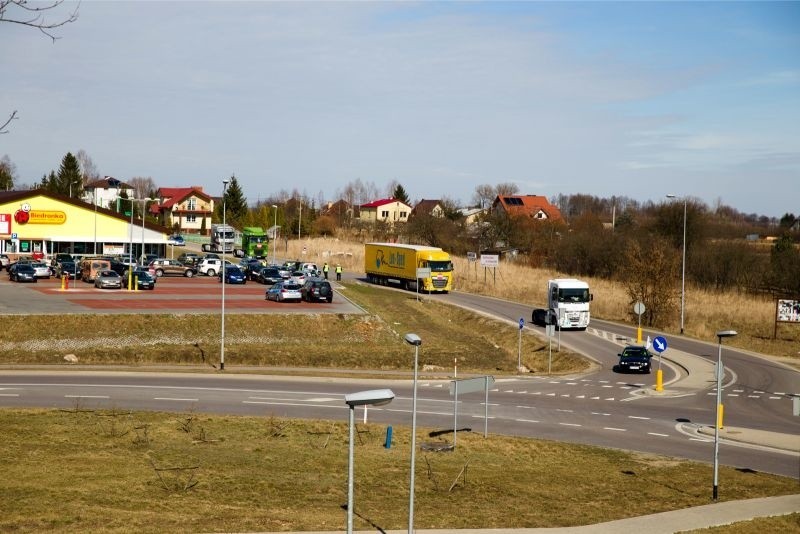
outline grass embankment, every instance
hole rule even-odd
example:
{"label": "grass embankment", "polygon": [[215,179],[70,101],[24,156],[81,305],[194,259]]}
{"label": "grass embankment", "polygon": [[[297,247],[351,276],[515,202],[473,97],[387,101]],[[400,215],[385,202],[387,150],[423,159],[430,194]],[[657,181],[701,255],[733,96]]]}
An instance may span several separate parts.
{"label": "grass embankment", "polygon": [[[425,341],[419,357],[421,372],[452,372],[457,357],[459,372],[496,374],[515,373],[518,359],[518,330],[515,325],[495,320],[424,298],[418,301],[413,293],[392,291],[361,283],[348,283],[342,292],[367,311],[367,315],[228,314],[226,321],[226,370],[234,373],[239,366],[258,366],[302,368],[308,375],[314,368],[370,370],[387,373],[394,371],[410,372],[409,347],[403,340],[404,333],[415,332]],[[0,342],[0,362],[4,364],[24,364],[63,363],[65,354],[75,354],[81,364],[144,365],[161,364],[209,364],[218,362],[220,315],[124,315],[95,316],[9,316],[4,318],[4,332]],[[523,337],[523,363],[531,372],[546,373],[548,368],[548,346],[542,339],[528,332]],[[586,360],[564,350],[553,351],[553,373],[577,372],[588,368]]]}
{"label": "grass embankment", "polygon": [[[262,418],[182,414],[66,411],[0,410],[0,456],[3,460],[3,482],[0,486],[0,532],[210,532],[344,530],[347,493],[347,414],[343,407],[339,423],[276,419],[267,411]],[[613,450],[535,440],[463,433],[453,453],[418,453],[416,466],[415,528],[445,528],[550,527],[587,524],[709,503],[711,467],[691,462]],[[403,529],[407,528],[409,427],[396,428],[392,449],[383,448],[384,426],[359,424],[355,456],[355,529]],[[721,499],[730,500],[797,492],[797,480],[721,467]],[[430,438],[420,429],[417,444]]]}
{"label": "grass embankment", "polygon": [[795,513],[782,516],[765,518],[759,518],[748,521],[738,522],[729,525],[688,531],[684,534],[763,534],[768,533],[793,534],[800,533],[800,513]]}
{"label": "grass embankment", "polygon": [[[740,334],[736,337],[726,340],[725,344],[765,354],[790,358],[800,366],[800,324],[782,324],[778,326],[778,339],[773,340],[775,304],[771,297],[746,294],[734,291],[724,292],[711,291],[688,283],[685,292],[685,336],[716,343],[716,331],[734,329]],[[494,274],[489,269],[486,273],[477,263],[469,263],[464,257],[454,257],[456,290],[499,297],[540,307],[546,302],[546,284],[548,279],[566,276],[555,271],[525,267],[508,261],[502,261]],[[319,264],[329,258],[342,263],[346,271],[363,272],[363,244],[329,239],[289,241],[286,257],[302,257]],[[632,306],[622,283],[597,278],[579,277],[589,282],[594,298],[592,305],[592,317],[636,325],[636,318],[632,313]],[[680,329],[680,278],[673,281],[676,294],[676,310],[667,324],[654,330],[664,333],[677,335]],[[306,247],[306,254],[302,255],[302,247]]]}

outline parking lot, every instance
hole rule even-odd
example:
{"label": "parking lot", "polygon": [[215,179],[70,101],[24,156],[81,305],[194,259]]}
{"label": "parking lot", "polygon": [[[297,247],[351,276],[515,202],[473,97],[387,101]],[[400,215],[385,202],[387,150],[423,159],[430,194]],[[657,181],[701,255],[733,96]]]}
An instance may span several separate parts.
{"label": "parking lot", "polygon": [[[68,289],[62,289],[62,280],[55,278],[41,279],[36,283],[18,283],[9,281],[7,273],[3,272],[0,276],[0,314],[71,314],[94,313],[221,313],[222,286],[217,277],[160,277],[153,291],[136,291],[109,289],[97,289],[91,284],[70,280]],[[332,282],[335,292],[332,303],[282,302],[265,301],[265,292],[270,287],[253,281],[243,285],[225,284],[225,313],[364,313],[342,296],[342,286]]]}

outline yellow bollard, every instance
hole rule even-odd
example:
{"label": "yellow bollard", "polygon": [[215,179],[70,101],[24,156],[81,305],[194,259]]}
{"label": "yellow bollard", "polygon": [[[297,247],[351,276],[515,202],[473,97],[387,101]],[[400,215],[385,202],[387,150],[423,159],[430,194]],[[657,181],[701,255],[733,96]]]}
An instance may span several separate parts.
{"label": "yellow bollard", "polygon": [[723,421],[724,405],[720,403],[719,408],[717,426],[719,430],[723,429]]}
{"label": "yellow bollard", "polygon": [[656,375],[656,381],[655,390],[659,392],[664,390],[663,389],[663,373],[661,369],[658,369]]}
{"label": "yellow bollard", "polygon": [[639,327],[637,329],[637,344],[641,344],[642,342],[642,329],[643,328]]}
{"label": "yellow bollard", "polygon": [[63,275],[61,278],[61,290],[64,290],[65,288],[65,278]]}
{"label": "yellow bollard", "polygon": [[135,276],[134,279],[134,287],[133,285],[134,291],[138,291],[138,276]]}

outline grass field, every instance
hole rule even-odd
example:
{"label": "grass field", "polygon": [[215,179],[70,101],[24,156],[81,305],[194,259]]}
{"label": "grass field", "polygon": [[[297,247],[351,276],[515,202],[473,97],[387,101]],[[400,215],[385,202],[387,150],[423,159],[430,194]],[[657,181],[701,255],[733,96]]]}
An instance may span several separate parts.
{"label": "grass field", "polygon": [[[262,417],[247,417],[81,410],[77,404],[74,410],[0,410],[0,455],[3,465],[3,482],[0,486],[0,532],[216,532],[344,530],[347,485],[347,411],[342,409],[340,422],[283,420],[266,411]],[[416,528],[445,528],[549,527],[587,524],[709,503],[711,466],[676,459],[538,440],[462,433],[455,452],[418,452],[416,465],[415,524]],[[410,428],[395,428],[392,448],[383,448],[385,427],[359,424],[355,455],[355,529],[403,529],[407,528]],[[722,501],[797,492],[797,480],[723,467],[719,472]],[[416,443],[437,441],[420,429]]]}

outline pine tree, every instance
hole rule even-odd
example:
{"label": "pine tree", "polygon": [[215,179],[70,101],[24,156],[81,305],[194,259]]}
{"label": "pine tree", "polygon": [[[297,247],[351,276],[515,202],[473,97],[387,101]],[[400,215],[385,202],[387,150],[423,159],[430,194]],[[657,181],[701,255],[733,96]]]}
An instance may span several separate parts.
{"label": "pine tree", "polygon": [[246,199],[243,194],[242,190],[234,174],[232,175],[230,183],[227,188],[225,195],[226,223],[240,227],[245,223],[249,211]]}
{"label": "pine tree", "polygon": [[80,197],[83,181],[79,163],[77,159],[72,153],[68,152],[64,157],[58,172],[55,189],[53,192],[59,193],[73,197]]}
{"label": "pine tree", "polygon": [[410,200],[407,193],[401,184],[398,184],[394,190],[392,197],[410,206]]}

